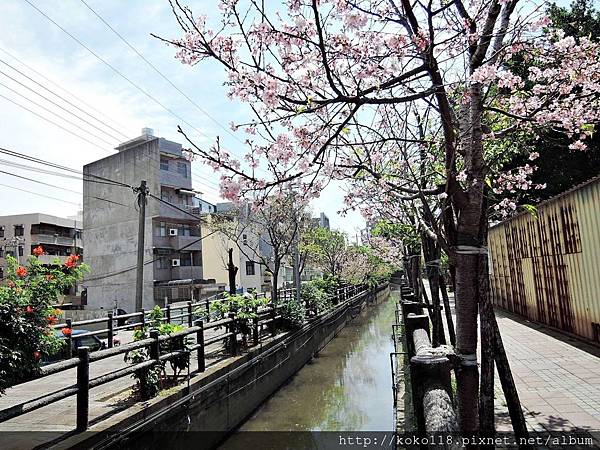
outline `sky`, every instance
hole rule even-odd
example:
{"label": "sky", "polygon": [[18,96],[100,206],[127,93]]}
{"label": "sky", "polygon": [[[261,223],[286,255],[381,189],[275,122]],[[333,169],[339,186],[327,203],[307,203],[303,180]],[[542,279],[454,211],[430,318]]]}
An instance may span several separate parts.
{"label": "sky", "polygon": [[[210,62],[191,67],[174,60],[174,50],[150,35],[152,33],[167,38],[176,38],[182,35],[167,0],[84,0],[93,9],[174,84],[195,102],[196,107],[156,73],[79,0],[1,0],[0,6],[0,147],[9,149],[80,170],[83,165],[111,154],[117,144],[140,135],[143,127],[153,128],[156,135],[185,144],[176,130],[180,124],[199,145],[211,145],[219,135],[221,145],[238,155],[242,154],[243,136],[229,130],[229,122],[240,122],[249,117],[248,106],[229,100],[222,85],[225,75],[221,68]],[[40,212],[62,216],[74,215],[81,207],[81,182],[9,166],[1,160],[25,163],[0,153],[0,215]],[[315,216],[324,211],[330,219],[332,228],[346,231],[353,240],[364,221],[358,213],[351,212],[343,218],[336,212],[343,208],[344,185],[337,182],[329,185],[311,206]],[[218,193],[218,174],[200,162],[193,162],[193,185],[208,202],[222,201]],[[196,14],[217,14],[212,0],[187,1]],[[36,10],[35,6],[124,76],[120,76]],[[68,105],[23,75],[31,78],[80,108]],[[13,176],[18,175],[61,187],[57,188]],[[69,114],[47,100],[61,104],[78,117]],[[112,128],[99,124],[95,119],[99,119]],[[30,110],[26,110],[11,102],[16,102]],[[174,112],[176,117],[157,103]],[[23,190],[45,195],[41,197]]]}

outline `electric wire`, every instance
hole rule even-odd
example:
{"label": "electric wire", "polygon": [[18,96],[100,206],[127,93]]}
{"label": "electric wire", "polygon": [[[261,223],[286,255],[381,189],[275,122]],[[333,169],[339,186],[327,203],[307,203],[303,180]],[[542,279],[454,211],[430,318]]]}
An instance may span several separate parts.
{"label": "electric wire", "polygon": [[81,204],[50,196],[36,192],[31,191],[13,186],[8,185],[0,183],[0,186],[24,192],[42,197],[62,202],[78,206],[78,208]]}
{"label": "electric wire", "polygon": [[224,125],[216,119],[207,111],[199,105],[165,75],[135,47],[112,26],[95,10],[84,0],[80,0],[83,5],[84,5],[102,22],[123,42],[140,58],[162,78],[168,83],[197,109],[223,130],[236,140],[242,144],[245,144],[239,137],[234,134]]}
{"label": "electric wire", "polygon": [[[14,60],[56,88],[75,99],[87,108],[102,116],[106,120],[112,122],[114,126],[119,126],[116,122],[107,115],[72,92],[55,82],[26,63],[21,59],[1,47],[0,46],[0,51]],[[47,87],[5,62],[1,60],[1,61],[31,81],[57,97],[83,112],[108,128],[114,131],[126,139],[129,138],[127,134],[105,122],[90,114],[86,111],[71,103],[71,102]]]}
{"label": "electric wire", "polygon": [[151,94],[129,78],[85,44],[79,39],[59,24],[35,5],[29,0],[23,0],[27,3],[40,14],[53,24],[73,40],[85,49],[93,56],[108,67],[132,86],[170,114],[193,129],[201,135],[206,137],[210,137],[204,133],[154,97]]}
{"label": "electric wire", "polygon": [[[95,134],[90,132],[79,125],[60,115],[43,105],[35,101],[1,82],[0,85],[1,86],[36,106],[57,117],[72,126],[94,137],[108,145],[112,146],[114,144]],[[103,131],[84,119],[69,111],[42,95],[31,89],[30,90],[43,98],[52,104],[65,111],[82,121],[98,129],[102,132]],[[10,77],[7,77],[28,89],[28,87]],[[0,69],[0,74],[6,75],[1,70]]]}
{"label": "electric wire", "polygon": [[[213,231],[195,240],[180,248],[174,249],[171,253],[159,256],[143,263],[145,265],[151,264],[161,259],[161,258],[170,256],[178,253],[212,235],[218,231]],[[84,282],[95,281],[115,276],[137,269],[137,265],[136,265],[118,271],[112,272],[95,277],[85,278]]]}
{"label": "electric wire", "polygon": [[62,187],[47,183],[27,177],[20,175],[0,170],[0,173],[15,177],[46,186],[55,188],[59,189],[80,195],[84,194],[81,192]]}
{"label": "electric wire", "polygon": [[27,111],[44,120],[56,126],[69,133],[90,144],[100,149],[105,152],[109,152],[101,146],[74,132],[55,122],[51,120],[13,100],[1,94],[0,93],[0,97]]}

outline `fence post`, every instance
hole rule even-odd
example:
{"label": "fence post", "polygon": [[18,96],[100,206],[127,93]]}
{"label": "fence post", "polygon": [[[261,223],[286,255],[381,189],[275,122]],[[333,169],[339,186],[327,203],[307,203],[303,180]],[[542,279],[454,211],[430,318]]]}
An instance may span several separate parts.
{"label": "fence post", "polygon": [[154,340],[155,341],[151,343],[149,347],[149,353],[150,359],[156,360],[157,362],[159,361],[160,351],[159,334],[158,330],[150,330],[149,334],[150,338]]}
{"label": "fence post", "polygon": [[114,314],[111,310],[108,314],[107,325],[108,323],[108,334],[107,338],[108,342],[108,348],[112,348],[113,347],[114,335],[114,322],[113,318]]}
{"label": "fence post", "polygon": [[276,336],[275,318],[276,316],[276,309],[274,305],[271,305],[270,317],[271,321],[269,322],[269,326],[271,333],[272,337]]}
{"label": "fence post", "polygon": [[206,299],[206,318],[207,322],[210,322],[210,304],[208,296]]}
{"label": "fence post", "polygon": [[197,331],[196,338],[196,342],[198,346],[197,352],[198,366],[198,372],[205,372],[205,356],[204,339],[204,335],[203,320],[197,320],[195,325],[201,328]]}
{"label": "fence post", "polygon": [[77,354],[79,358],[79,363],[77,367],[77,412],[76,427],[77,431],[85,431],[88,427],[89,405],[89,347],[85,346],[77,348]]}
{"label": "fence post", "polygon": [[188,322],[188,326],[191,327],[192,327],[193,323],[192,310],[192,303],[193,302],[189,301],[187,303]]}
{"label": "fence post", "polygon": [[171,306],[169,303],[166,307],[166,321],[167,323],[171,323]]}
{"label": "fence post", "polygon": [[143,308],[140,310],[141,314],[141,321],[140,319],[142,330],[145,326],[146,320],[145,313],[145,309]]}
{"label": "fence post", "polygon": [[229,313],[228,316],[232,321],[231,323],[230,321],[230,331],[232,334],[229,341],[230,345],[230,354],[233,356],[237,354],[237,344],[236,323],[235,314],[233,313]]}
{"label": "fence post", "polygon": [[[72,358],[73,354],[72,349],[72,335],[70,334],[66,336],[67,352],[67,359]],[[72,319],[68,318],[70,319],[66,319],[66,328],[70,329],[72,332]]]}
{"label": "fence post", "polygon": [[451,364],[448,358],[444,356],[428,355],[418,355],[412,357],[410,361],[410,371],[412,383],[414,408],[419,434],[425,436],[429,432],[453,432],[457,431],[456,417],[452,403],[452,393],[450,372]]}
{"label": "fence post", "polygon": [[253,336],[253,346],[257,346],[259,342],[259,324],[258,311],[258,307],[254,305],[253,312],[256,315],[253,319],[253,328],[252,332]]}

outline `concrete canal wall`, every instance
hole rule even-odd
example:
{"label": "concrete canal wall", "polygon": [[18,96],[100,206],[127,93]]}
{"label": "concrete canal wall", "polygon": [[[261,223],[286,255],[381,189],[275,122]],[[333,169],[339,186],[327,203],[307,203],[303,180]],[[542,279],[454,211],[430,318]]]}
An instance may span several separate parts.
{"label": "concrete canal wall", "polygon": [[389,297],[389,286],[374,293],[365,293],[312,320],[297,331],[282,335],[265,342],[260,346],[239,357],[231,358],[213,366],[203,373],[191,378],[189,385],[179,386],[145,403],[138,403],[90,428],[89,432],[67,439],[53,448],[135,449],[166,448],[212,448],[243,422],[257,408],[315,355],[357,314],[370,302],[378,302]]}

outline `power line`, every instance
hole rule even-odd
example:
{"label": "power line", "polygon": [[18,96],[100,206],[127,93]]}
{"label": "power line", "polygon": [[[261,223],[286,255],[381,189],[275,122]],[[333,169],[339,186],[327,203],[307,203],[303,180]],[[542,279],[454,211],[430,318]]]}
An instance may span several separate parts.
{"label": "power line", "polygon": [[[45,86],[13,66],[0,58],[0,62],[11,68],[11,69],[48,92],[80,111],[100,123],[124,137],[127,138],[127,135],[124,134],[110,125],[90,114],[86,111],[62,96],[49,89]],[[4,75],[8,77],[5,73]]]}
{"label": "power line", "polygon": [[[157,257],[151,260],[144,262],[144,266],[145,265],[151,264],[159,260],[163,257],[170,256],[176,254],[197,243],[217,232],[218,231],[213,231],[205,235],[178,249],[173,250],[171,253]],[[95,277],[89,278],[84,279],[84,283],[88,281],[96,281],[102,279],[108,278],[128,272],[137,269],[137,265],[117,271]]]}
{"label": "power line", "polygon": [[80,135],[49,119],[19,103],[5,96],[0,94],[0,98],[1,97],[19,107],[52,124],[77,137],[82,140],[100,149],[105,152],[107,152],[107,150],[95,143]]}
{"label": "power line", "polygon": [[176,85],[139,51],[112,26],[96,11],[84,0],[79,0],[118,37],[150,67],[195,107],[206,116],[214,123],[243,145],[245,143],[241,140],[226,127],[213,117]]}
{"label": "power line", "polygon": [[35,192],[13,186],[2,184],[0,182],[0,186],[6,187],[12,189],[24,192],[42,197],[62,202],[67,203],[78,206],[79,208],[80,204],[81,203],[77,203],[58,198]]}
{"label": "power line", "polygon": [[123,187],[133,189],[133,186],[129,185],[129,184],[114,180],[104,177],[98,175],[81,173],[82,172],[75,169],[48,161],[35,157],[21,153],[1,147],[0,148],[0,152],[14,157],[23,159],[62,170],[84,176],[84,181],[92,181],[90,180],[85,180],[85,177],[93,178]]}
{"label": "power line", "polygon": [[169,206],[174,209],[184,213],[198,220],[201,220],[201,217],[194,214],[182,208],[181,208],[174,204],[154,195],[149,193],[148,196],[152,198]]}
{"label": "power line", "polygon": [[59,189],[77,194],[82,195],[83,195],[83,193],[66,188],[54,185],[37,180],[31,178],[16,174],[0,170],[0,173],[26,180],[32,182]]}
{"label": "power line", "polygon": [[[4,84],[0,82],[0,86],[1,86],[42,109],[64,121],[70,125],[90,135],[107,144],[112,146],[113,144],[101,137],[86,130],[79,125],[60,115],[48,108],[33,100]],[[72,115],[82,121],[105,133],[105,132],[84,119],[81,118],[75,114],[42,95],[11,77],[0,70],[0,74],[4,75],[19,84],[30,90],[52,104]]]}
{"label": "power line", "polygon": [[96,58],[108,67],[115,73],[125,80],[140,92],[157,104],[166,111],[190,127],[203,136],[210,137],[198,129],[154,97],[129,78],[90,48],[79,39],[64,28],[54,20],[36,6],[29,0],[23,0],[27,3],[39,13],[52,23],[73,40],[85,49]]}
{"label": "power line", "polygon": [[[0,51],[12,58],[31,71],[49,83],[72,97],[91,110],[92,110],[106,119],[116,125],[114,121],[105,114],[76,95],[50,79],[23,61],[13,54],[0,47]],[[68,100],[57,94],[42,84],[34,80],[16,69],[7,63],[3,61],[5,64],[39,86],[48,91],[57,97],[78,109],[79,107],[73,104]],[[116,132],[126,139],[128,135],[101,120],[91,115],[86,110],[80,110],[108,128]]]}

